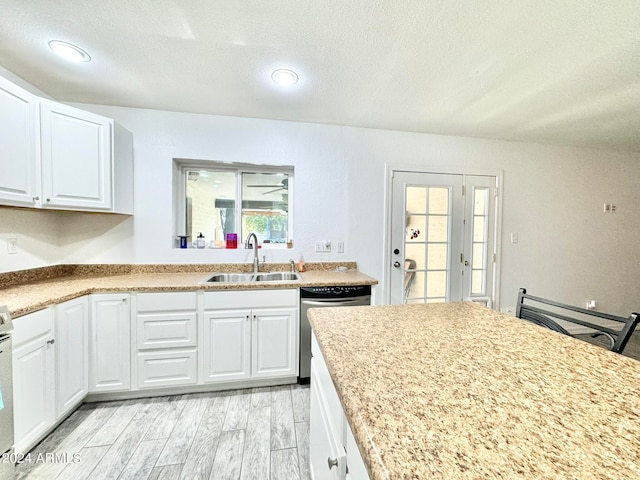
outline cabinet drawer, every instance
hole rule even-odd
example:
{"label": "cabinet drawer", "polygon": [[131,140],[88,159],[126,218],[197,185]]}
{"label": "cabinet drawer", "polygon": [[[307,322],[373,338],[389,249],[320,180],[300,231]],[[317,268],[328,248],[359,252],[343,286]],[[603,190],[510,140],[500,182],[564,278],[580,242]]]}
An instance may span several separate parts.
{"label": "cabinet drawer", "polygon": [[193,310],[197,309],[197,292],[158,292],[156,293],[141,293],[136,295],[136,308],[138,312],[155,312],[170,311]]}
{"label": "cabinet drawer", "polygon": [[297,306],[299,293],[297,289],[272,289],[268,290],[254,290],[234,291],[204,292],[204,306],[205,310],[216,309],[246,308]]}
{"label": "cabinet drawer", "polygon": [[12,333],[13,347],[14,349],[27,342],[32,340],[37,337],[46,336],[50,339],[53,338],[54,330],[54,311],[50,307],[24,316],[13,319],[13,323],[14,329]]}
{"label": "cabinet drawer", "polygon": [[186,347],[195,347],[197,344],[197,325],[195,312],[186,312],[182,313],[169,313],[145,314],[137,316],[137,349],[143,349],[173,348]]}
{"label": "cabinet drawer", "polygon": [[197,353],[196,349],[191,349],[187,350],[177,350],[158,352],[140,352],[137,357],[138,373],[138,388],[150,388],[191,384],[195,384],[197,379]]}

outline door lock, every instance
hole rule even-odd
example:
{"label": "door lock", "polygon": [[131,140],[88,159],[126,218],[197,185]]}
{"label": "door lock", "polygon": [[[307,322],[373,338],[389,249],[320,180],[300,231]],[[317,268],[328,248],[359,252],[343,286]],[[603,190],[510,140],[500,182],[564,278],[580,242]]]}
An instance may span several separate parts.
{"label": "door lock", "polygon": [[399,268],[400,266],[400,262],[396,261],[393,264],[393,265],[395,268]]}

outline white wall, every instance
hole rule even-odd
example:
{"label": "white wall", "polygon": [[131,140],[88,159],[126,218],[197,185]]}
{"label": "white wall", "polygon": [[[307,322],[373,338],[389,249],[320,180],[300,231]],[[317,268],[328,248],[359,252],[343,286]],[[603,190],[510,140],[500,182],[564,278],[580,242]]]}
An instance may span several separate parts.
{"label": "white wall", "polygon": [[[0,272],[9,272],[24,269],[41,267],[60,263],[62,229],[60,219],[63,214],[27,209],[1,207],[0,212]],[[7,245],[9,238],[17,241],[18,253],[9,255]]]}
{"label": "white wall", "polygon": [[[303,254],[307,260],[356,260],[363,272],[382,280],[386,164],[397,168],[504,173],[501,306],[514,305],[518,287],[525,286],[532,293],[578,304],[595,298],[601,309],[624,314],[640,309],[640,288],[636,280],[640,257],[640,243],[635,238],[640,226],[640,197],[636,183],[640,175],[640,154],[579,149],[510,142],[242,118],[165,112],[93,105],[75,105],[113,118],[134,134],[135,178],[135,215],[131,217],[66,213],[61,224],[58,261],[65,263],[183,263],[250,261],[251,251],[173,249],[172,189],[171,162],[174,157],[295,166],[294,250],[264,251],[268,261],[285,261]],[[346,254],[314,254],[314,240],[345,240]],[[619,212],[610,216],[601,212],[604,201],[616,203]],[[508,243],[511,231],[519,233],[519,244]]]}

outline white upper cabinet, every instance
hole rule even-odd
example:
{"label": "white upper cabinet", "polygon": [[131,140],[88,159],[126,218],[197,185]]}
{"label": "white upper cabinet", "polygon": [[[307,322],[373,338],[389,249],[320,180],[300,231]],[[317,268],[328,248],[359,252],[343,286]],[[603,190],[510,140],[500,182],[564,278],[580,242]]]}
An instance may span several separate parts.
{"label": "white upper cabinet", "polygon": [[0,77],[0,203],[17,206],[35,206],[37,201],[36,186],[38,182],[36,156],[36,111],[37,97]]}
{"label": "white upper cabinet", "polygon": [[85,208],[93,210],[110,210],[112,206],[112,195],[111,142],[112,120],[57,103],[42,100],[40,104],[41,130],[42,187],[42,207],[47,208]]}
{"label": "white upper cabinet", "polygon": [[24,206],[38,208],[108,212],[133,214],[133,145],[131,133],[114,123],[111,119],[36,96],[0,77],[0,205]]}

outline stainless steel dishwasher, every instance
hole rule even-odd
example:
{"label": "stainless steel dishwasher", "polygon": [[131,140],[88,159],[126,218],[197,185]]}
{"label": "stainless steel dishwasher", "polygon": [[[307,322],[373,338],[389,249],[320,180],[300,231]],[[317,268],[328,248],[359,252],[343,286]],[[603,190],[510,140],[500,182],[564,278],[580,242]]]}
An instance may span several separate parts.
{"label": "stainless steel dishwasher", "polygon": [[[0,306],[0,453],[2,460],[6,460],[6,455],[12,451],[14,440],[13,407],[12,355],[12,341],[10,332],[13,328],[11,316],[9,311],[5,306]],[[13,466],[7,466],[8,461],[0,463],[0,478],[6,478],[2,475]]]}
{"label": "stainless steel dishwasher", "polygon": [[311,327],[308,319],[307,312],[310,308],[343,307],[348,306],[365,306],[371,304],[371,285],[357,285],[353,286],[300,287],[300,343],[299,372],[298,383],[308,383],[310,377],[311,355]]}

